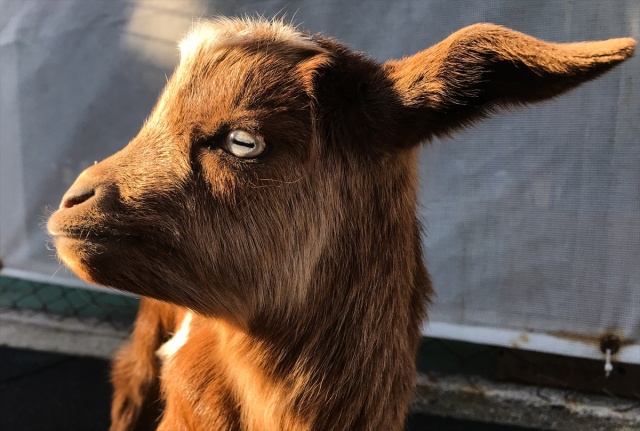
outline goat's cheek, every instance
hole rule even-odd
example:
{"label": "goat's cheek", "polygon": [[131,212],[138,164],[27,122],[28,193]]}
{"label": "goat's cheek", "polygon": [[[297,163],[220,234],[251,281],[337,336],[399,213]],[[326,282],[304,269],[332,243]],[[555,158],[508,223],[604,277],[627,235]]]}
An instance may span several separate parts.
{"label": "goat's cheek", "polygon": [[237,193],[236,189],[238,173],[230,166],[222,162],[218,156],[204,157],[202,161],[203,169],[203,175],[208,187],[209,192],[213,194],[214,197],[223,198],[227,200],[235,200]]}

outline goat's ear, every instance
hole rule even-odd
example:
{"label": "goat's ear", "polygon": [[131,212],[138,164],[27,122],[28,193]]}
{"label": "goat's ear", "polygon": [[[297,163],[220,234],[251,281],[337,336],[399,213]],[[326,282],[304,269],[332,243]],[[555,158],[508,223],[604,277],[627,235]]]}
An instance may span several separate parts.
{"label": "goat's ear", "polygon": [[548,43],[515,31],[492,24],[476,24],[460,30],[441,42],[413,56],[397,61],[389,61],[383,65],[385,73],[401,99],[410,124],[423,138],[445,134],[485,116],[497,108],[539,101],[553,97],[603,73],[632,55],[636,42],[629,38],[614,39],[603,41],[560,44]]}

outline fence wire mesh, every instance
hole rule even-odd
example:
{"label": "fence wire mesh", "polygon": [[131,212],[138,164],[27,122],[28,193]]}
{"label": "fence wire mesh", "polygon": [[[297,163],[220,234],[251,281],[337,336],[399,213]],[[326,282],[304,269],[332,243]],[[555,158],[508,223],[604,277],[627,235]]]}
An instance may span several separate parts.
{"label": "fence wire mesh", "polygon": [[2,276],[0,280],[0,310],[8,310],[26,313],[45,313],[48,317],[60,319],[74,318],[88,324],[102,324],[107,323],[115,329],[124,330],[131,326],[136,314],[139,301],[135,298],[114,293],[101,292],[57,285],[33,282],[21,279]]}

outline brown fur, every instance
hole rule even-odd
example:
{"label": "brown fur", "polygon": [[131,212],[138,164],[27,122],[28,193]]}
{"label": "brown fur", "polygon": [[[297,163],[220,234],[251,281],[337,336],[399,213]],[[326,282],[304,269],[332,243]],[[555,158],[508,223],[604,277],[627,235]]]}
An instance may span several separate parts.
{"label": "brown fur", "polygon": [[[305,35],[277,22],[222,20],[200,24],[183,43],[181,62],[144,127],[126,148],[82,173],[48,224],[62,260],[85,280],[140,294],[143,298],[131,341],[115,358],[112,430],[330,430],[401,430],[414,386],[414,358],[431,286],[422,258],[419,223],[416,219],[417,144],[470,123],[498,107],[536,101],[554,96],[600,74],[631,55],[635,43],[630,39],[563,45],[546,43],[498,26],[483,24],[468,27],[415,56],[381,65],[326,37]],[[269,151],[256,159],[238,159],[219,148],[221,139],[233,128],[263,135]],[[163,359],[155,353],[180,327],[190,309],[193,317],[185,345]]]}

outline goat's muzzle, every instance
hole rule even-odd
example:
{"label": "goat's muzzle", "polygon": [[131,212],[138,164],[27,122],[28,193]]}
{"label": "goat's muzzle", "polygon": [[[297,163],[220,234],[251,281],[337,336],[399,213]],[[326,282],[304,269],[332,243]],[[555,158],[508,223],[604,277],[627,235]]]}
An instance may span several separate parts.
{"label": "goat's muzzle", "polygon": [[129,245],[140,238],[129,231],[126,224],[113,222],[119,218],[114,216],[118,211],[119,194],[117,185],[112,181],[107,180],[99,163],[82,172],[74,183],[63,197],[59,207],[50,217],[47,224],[47,228],[54,241],[60,259],[75,272],[83,278],[89,281],[95,282],[94,278],[90,275],[93,269],[95,257],[115,248]]}

